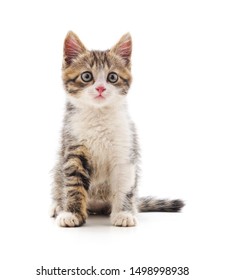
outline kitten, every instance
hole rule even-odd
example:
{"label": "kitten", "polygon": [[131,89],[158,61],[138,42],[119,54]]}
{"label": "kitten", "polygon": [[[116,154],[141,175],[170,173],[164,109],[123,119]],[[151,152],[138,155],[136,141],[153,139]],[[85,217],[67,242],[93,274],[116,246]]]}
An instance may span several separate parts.
{"label": "kitten", "polygon": [[106,51],[88,51],[80,40],[73,32],[69,32],[65,38],[62,76],[67,98],[67,102],[62,135],[62,140],[58,163],[55,168],[53,195],[54,207],[51,215],[56,218],[58,225],[64,227],[76,227],[84,224],[89,214],[110,214],[112,224],[116,226],[134,226],[136,222],[136,212],[141,211],[164,211],[175,212],[180,210],[184,204],[181,200],[156,200],[150,197],[142,198],[137,198],[138,165],[139,159],[138,142],[134,125],[127,112],[126,97],[132,80],[131,73],[131,60],[132,42],[130,34],[125,34],[114,47]]}

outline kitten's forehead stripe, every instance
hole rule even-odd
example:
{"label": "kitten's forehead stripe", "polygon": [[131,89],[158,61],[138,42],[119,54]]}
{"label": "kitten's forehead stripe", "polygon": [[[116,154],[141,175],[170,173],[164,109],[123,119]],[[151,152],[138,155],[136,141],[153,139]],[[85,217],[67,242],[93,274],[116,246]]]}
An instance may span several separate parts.
{"label": "kitten's forehead stripe", "polygon": [[110,62],[109,62],[107,54],[109,52],[107,51],[105,52],[104,53],[104,60],[107,65],[108,68],[112,67],[111,66]]}
{"label": "kitten's forehead stripe", "polygon": [[92,59],[90,64],[92,68],[94,66],[99,69],[106,67],[109,68],[111,67],[111,63],[110,62],[107,55],[108,51],[91,51],[91,57]]}

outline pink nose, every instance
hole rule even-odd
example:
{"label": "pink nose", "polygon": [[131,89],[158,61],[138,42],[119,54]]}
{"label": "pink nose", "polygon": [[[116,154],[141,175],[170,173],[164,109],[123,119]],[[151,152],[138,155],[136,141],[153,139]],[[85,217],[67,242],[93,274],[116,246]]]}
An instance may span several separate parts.
{"label": "pink nose", "polygon": [[107,89],[103,86],[99,86],[97,88],[96,86],[96,90],[100,93],[98,94],[103,94],[101,93]]}

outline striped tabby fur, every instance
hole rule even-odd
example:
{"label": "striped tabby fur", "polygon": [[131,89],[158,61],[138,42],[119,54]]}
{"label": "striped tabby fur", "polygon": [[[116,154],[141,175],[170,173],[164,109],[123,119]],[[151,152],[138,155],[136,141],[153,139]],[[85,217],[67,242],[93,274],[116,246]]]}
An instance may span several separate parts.
{"label": "striped tabby fur", "polygon": [[168,211],[175,212],[180,210],[184,205],[181,200],[156,200],[150,197],[142,198],[137,198],[138,167],[139,157],[138,142],[134,124],[129,117],[126,106],[126,96],[132,80],[130,69],[130,61],[132,44],[130,35],[126,33],[114,47],[106,51],[88,51],[79,39],[73,32],[69,32],[65,40],[62,76],[67,98],[67,102],[62,135],[61,148],[58,161],[54,170],[54,183],[52,194],[54,203],[52,212],[52,216],[57,218],[58,225],[72,227],[80,226],[85,222],[88,215],[97,213],[110,214],[112,224],[116,226],[134,226],[136,222],[136,211]]}

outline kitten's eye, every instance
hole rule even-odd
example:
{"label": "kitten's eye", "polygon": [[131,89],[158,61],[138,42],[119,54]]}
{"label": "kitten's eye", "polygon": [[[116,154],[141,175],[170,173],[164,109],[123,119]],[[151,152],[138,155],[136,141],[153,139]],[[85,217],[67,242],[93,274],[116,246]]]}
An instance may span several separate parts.
{"label": "kitten's eye", "polygon": [[109,72],[107,79],[109,82],[113,83],[117,82],[118,78],[118,76],[115,72],[111,72],[110,74]]}
{"label": "kitten's eye", "polygon": [[87,71],[88,72],[83,72],[81,75],[81,79],[85,82],[91,82],[89,81],[93,80],[93,76],[92,73]]}

